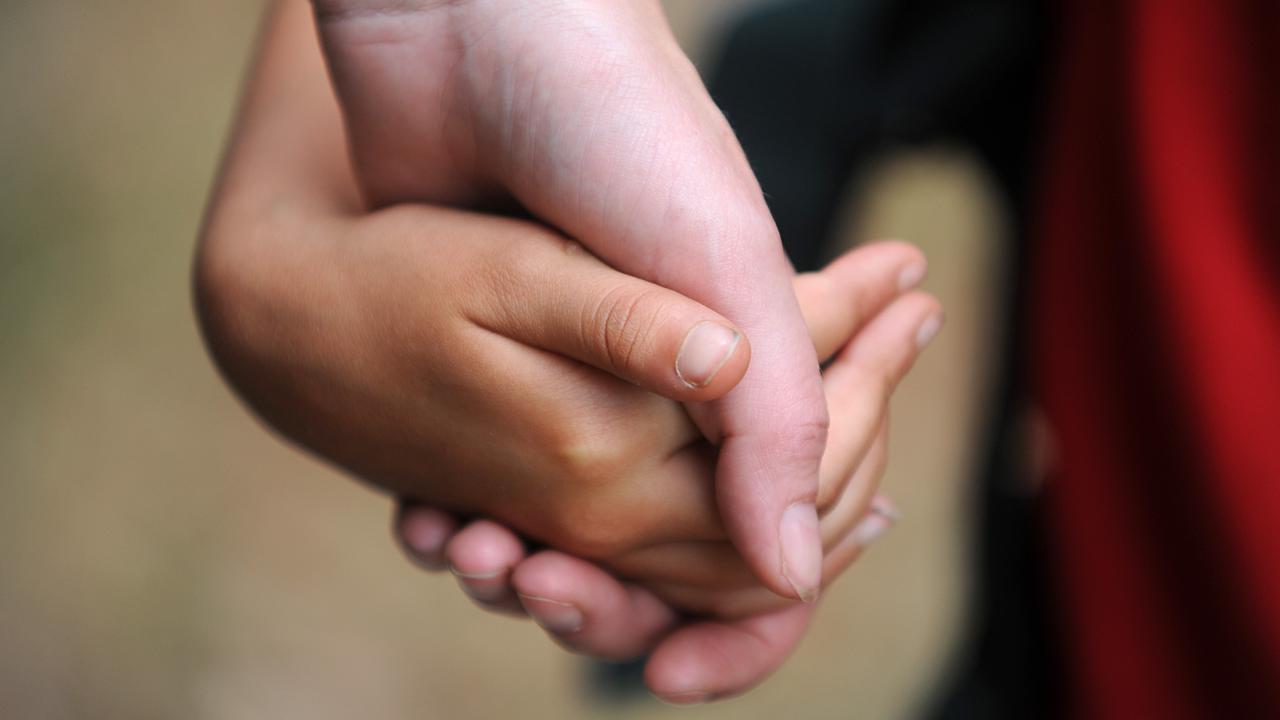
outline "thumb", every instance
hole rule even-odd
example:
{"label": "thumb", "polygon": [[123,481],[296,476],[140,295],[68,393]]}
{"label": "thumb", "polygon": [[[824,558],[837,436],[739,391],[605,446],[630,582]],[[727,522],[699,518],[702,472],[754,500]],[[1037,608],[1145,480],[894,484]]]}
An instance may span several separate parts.
{"label": "thumb", "polygon": [[[520,128],[520,132],[493,132],[488,139],[496,159],[485,168],[526,210],[576,238],[611,267],[670,289],[730,319],[754,342],[752,362],[732,388],[718,374],[715,379],[721,399],[685,405],[703,434],[722,443],[716,471],[716,497],[730,537],[760,580],[783,597],[814,598],[821,583],[821,545],[816,508],[818,474],[828,420],[818,362],[792,287],[793,274],[762,193],[728,123],[711,100],[691,63],[681,54],[657,3],[573,3],[576,12],[555,13],[556,33],[521,37],[519,47],[528,49],[504,82],[528,91],[537,102],[493,103],[502,93],[479,93],[478,112],[492,109],[496,128]],[[629,312],[627,303],[607,302],[605,319],[619,306],[622,326],[643,327],[643,315]],[[576,41],[568,53],[562,39],[570,28]],[[672,383],[668,397],[689,397]],[[747,363],[734,355],[734,372]]]}
{"label": "thumb", "polygon": [[750,362],[750,344],[737,326],[709,308],[676,292],[613,270],[577,244],[545,228],[520,221],[493,219],[518,226],[493,234],[514,239],[509,249],[518,255],[517,262],[509,262],[504,252],[490,253],[484,277],[491,282],[492,292],[476,294],[485,300],[471,319],[490,330],[519,342],[581,361],[665,397],[679,401],[707,401],[721,397],[740,381]]}

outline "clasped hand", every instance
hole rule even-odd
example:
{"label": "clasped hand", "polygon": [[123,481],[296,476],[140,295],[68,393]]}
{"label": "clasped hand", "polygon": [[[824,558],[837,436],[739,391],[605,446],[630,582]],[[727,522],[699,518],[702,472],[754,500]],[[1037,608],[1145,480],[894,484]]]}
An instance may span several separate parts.
{"label": "clasped hand", "polygon": [[[686,412],[730,393],[755,366],[752,347],[772,344],[684,294],[615,270],[571,239],[538,223],[428,205],[399,203],[369,214],[345,159],[342,126],[298,2],[280,7],[264,47],[204,233],[197,269],[198,302],[209,346],[229,380],[258,414],[289,439],[408,502],[397,527],[401,540],[426,564],[450,563],[471,595],[487,607],[531,612],[561,643],[596,656],[629,657],[653,649],[648,682],[669,699],[692,700],[740,692],[771,671],[793,646],[812,611],[764,586],[724,523],[716,487],[717,435]],[[792,288],[817,358],[833,358],[820,379],[831,426],[821,457],[815,506],[821,517],[822,577],[830,583],[888,523],[891,510],[867,511],[884,466],[888,395],[940,322],[936,300],[910,288],[923,277],[923,258],[909,245],[885,242],[853,251],[819,273],[795,277]],[[711,328],[710,355],[689,356]],[[520,536],[551,548],[529,556]],[[714,618],[688,623],[685,612]],[[783,396],[790,378],[776,377]],[[746,659],[723,667],[725,656]]]}

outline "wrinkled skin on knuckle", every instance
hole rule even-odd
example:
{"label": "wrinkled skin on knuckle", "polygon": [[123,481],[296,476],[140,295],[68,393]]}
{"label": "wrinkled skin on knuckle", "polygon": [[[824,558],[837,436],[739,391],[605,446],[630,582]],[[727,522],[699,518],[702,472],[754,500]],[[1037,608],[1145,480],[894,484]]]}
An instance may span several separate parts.
{"label": "wrinkled skin on knuckle", "polygon": [[584,308],[581,323],[581,341],[584,345],[602,348],[612,367],[618,369],[633,368],[637,352],[643,352],[662,320],[667,306],[662,293],[657,288],[638,291],[623,285],[618,285]]}
{"label": "wrinkled skin on knuckle", "polygon": [[[568,271],[567,263],[599,263],[576,243],[558,234],[527,223],[513,226],[507,238],[485,237],[485,251],[460,258],[458,265],[450,269],[450,274],[464,276],[458,286],[467,289],[462,295],[482,306],[480,314],[491,317],[501,326],[527,325],[537,322],[529,313],[530,294],[540,292],[555,280],[554,276]],[[525,328],[532,334],[536,327]],[[558,268],[558,274],[549,268]]]}
{"label": "wrinkled skin on knuckle", "polygon": [[826,414],[822,413],[818,418],[802,421],[783,429],[779,440],[785,447],[793,447],[806,452],[816,448],[825,448],[830,426],[830,420]]}
{"label": "wrinkled skin on knuckle", "polygon": [[826,445],[829,427],[829,421],[824,414],[821,418],[815,420],[801,421],[785,425],[775,434],[768,437],[767,442],[770,456],[776,467],[792,470],[798,473],[808,473],[816,470]]}

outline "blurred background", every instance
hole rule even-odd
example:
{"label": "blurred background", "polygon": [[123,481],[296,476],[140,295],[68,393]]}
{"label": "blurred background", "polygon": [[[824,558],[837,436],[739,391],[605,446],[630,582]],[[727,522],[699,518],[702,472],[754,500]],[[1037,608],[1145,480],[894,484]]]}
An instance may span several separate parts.
{"label": "blurred background", "polygon": [[[262,2],[11,0],[0,5],[0,602],[0,716],[8,718],[643,718],[675,715],[692,718],[911,718],[928,704],[955,651],[967,611],[969,482],[990,388],[1000,261],[1006,251],[1004,210],[978,163],[960,149],[931,145],[880,154],[843,191],[829,244],[846,245],[872,237],[910,238],[932,256],[931,289],[948,308],[948,326],[894,399],[894,444],[886,486],[906,518],[835,587],[794,659],[761,688],[736,701],[677,711],[648,698],[605,705],[583,692],[584,662],[554,647],[533,624],[482,614],[444,577],[426,575],[403,560],[389,538],[390,502],[279,442],[235,402],[206,357],[193,323],[188,278],[194,240],[261,13]],[[680,41],[703,67],[718,57],[728,25],[754,3],[743,0],[669,0],[666,4]]]}

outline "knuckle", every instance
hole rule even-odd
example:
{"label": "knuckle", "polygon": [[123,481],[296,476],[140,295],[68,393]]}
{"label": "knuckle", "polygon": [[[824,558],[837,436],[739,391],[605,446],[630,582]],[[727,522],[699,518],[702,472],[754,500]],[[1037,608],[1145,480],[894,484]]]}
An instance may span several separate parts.
{"label": "knuckle", "polygon": [[594,346],[600,348],[613,368],[625,368],[632,367],[637,355],[646,345],[663,313],[663,303],[660,293],[655,289],[636,290],[625,285],[619,285],[609,290],[584,312],[581,332],[584,345],[588,347]]}
{"label": "knuckle", "polygon": [[606,436],[602,431],[602,426],[593,426],[579,419],[570,419],[557,424],[555,435],[550,444],[553,464],[569,486],[579,488],[590,488],[610,485],[623,471],[629,454],[625,444]]}
{"label": "knuckle", "polygon": [[[829,422],[824,415],[821,419],[799,422],[787,426],[771,434],[767,442],[767,452],[772,461],[789,476],[796,478],[814,477],[819,470],[828,434]],[[816,484],[812,492],[817,491]]]}
{"label": "knuckle", "polygon": [[777,442],[779,450],[792,456],[797,460],[807,460],[820,457],[826,444],[830,426],[830,418],[824,413],[821,417],[802,421],[789,425],[780,431]]}

